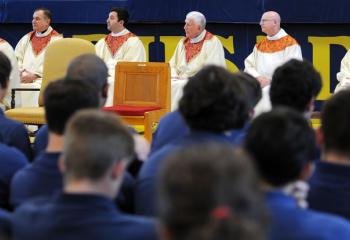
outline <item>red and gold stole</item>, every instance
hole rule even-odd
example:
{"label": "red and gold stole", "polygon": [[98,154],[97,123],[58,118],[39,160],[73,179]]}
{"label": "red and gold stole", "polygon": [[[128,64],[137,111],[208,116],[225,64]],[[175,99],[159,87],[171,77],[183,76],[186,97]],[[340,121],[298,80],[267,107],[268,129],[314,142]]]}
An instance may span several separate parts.
{"label": "red and gold stole", "polygon": [[105,37],[105,41],[110,51],[112,56],[114,57],[114,56],[118,50],[130,37],[134,37],[135,35],[132,33],[130,32],[126,34],[121,36],[113,36],[110,34],[109,34]]}
{"label": "red and gold stole", "polygon": [[30,40],[32,44],[32,49],[35,55],[38,55],[42,50],[46,48],[46,47],[50,41],[52,36],[56,36],[60,34],[54,30],[52,30],[47,36],[43,37],[38,37],[36,36],[34,31],[30,32]]}
{"label": "red and gold stole", "polygon": [[268,53],[273,53],[277,52],[282,51],[286,48],[293,45],[298,44],[297,41],[293,38],[291,36],[287,35],[277,40],[270,40],[266,38],[260,42],[256,45],[257,49],[261,52]]}
{"label": "red and gold stole", "polygon": [[191,43],[189,38],[186,38],[184,41],[185,50],[186,56],[186,61],[187,63],[191,61],[193,58],[199,54],[201,50],[204,43],[204,41],[212,39],[213,36],[214,35],[207,31],[203,39],[199,42],[195,43]]}

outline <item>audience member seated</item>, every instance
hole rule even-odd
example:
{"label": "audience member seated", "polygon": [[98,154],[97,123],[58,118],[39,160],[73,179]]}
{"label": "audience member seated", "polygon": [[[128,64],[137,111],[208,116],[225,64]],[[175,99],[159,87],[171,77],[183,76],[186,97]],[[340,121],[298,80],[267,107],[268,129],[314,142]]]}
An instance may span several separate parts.
{"label": "audience member seated", "polygon": [[34,197],[50,195],[62,188],[62,177],[58,167],[58,160],[62,150],[64,138],[63,135],[66,123],[71,116],[78,110],[86,108],[98,108],[99,104],[98,91],[87,83],[80,81],[72,81],[69,79],[54,81],[48,85],[44,93],[45,110],[49,131],[49,141],[46,150],[37,157],[32,164],[23,169],[16,174],[11,184],[11,204],[15,207]]}
{"label": "audience member seated", "polygon": [[[29,139],[28,133],[26,127],[21,123],[7,118],[4,114],[2,109],[0,109],[0,134],[2,138],[2,142],[7,145],[15,147],[26,155],[28,159],[31,159],[32,152]],[[0,103],[4,99],[7,94],[9,86],[9,79],[12,67],[10,62],[8,58],[0,51]]]}
{"label": "audience member seated", "polygon": [[189,128],[186,123],[181,114],[178,110],[169,113],[164,116],[160,121],[155,132],[153,133],[151,147],[151,154],[162,148],[162,147],[183,137],[189,134]]}
{"label": "audience member seated", "polygon": [[233,143],[237,145],[242,145],[244,142],[246,134],[247,131],[250,126],[251,121],[255,114],[255,107],[258,103],[262,97],[262,90],[260,86],[260,84],[257,79],[253,77],[249,74],[244,72],[243,72],[236,74],[236,75],[241,82],[245,87],[247,95],[248,101],[249,115],[249,119],[245,124],[241,131],[238,132],[235,136]]}
{"label": "audience member seated", "polygon": [[[64,186],[63,191],[50,198],[37,199],[23,204],[14,213],[14,239],[46,240],[49,236],[51,240],[77,239],[92,240],[100,239],[107,240],[117,239],[122,240],[150,240],[157,239],[155,223],[150,219],[123,214],[116,208],[113,201],[120,187],[127,164],[134,155],[133,139],[128,130],[115,115],[94,110],[86,110],[76,114],[69,122],[66,131],[62,157],[60,161],[60,168],[63,172],[64,178]],[[32,223],[35,218],[35,224]]]}
{"label": "audience member seated", "polygon": [[350,89],[340,91],[328,100],[325,104],[321,114],[321,128],[317,130],[318,138],[322,150],[321,161],[316,162],[316,167],[314,173],[309,181],[310,185],[310,191],[308,197],[309,204],[311,209],[332,213],[342,216],[350,220],[350,211],[349,207],[350,195],[349,196],[350,188],[349,184],[350,174],[350,130],[349,126],[350,116]]}
{"label": "audience member seated", "polygon": [[293,110],[283,109],[275,109],[270,112],[264,113],[256,118],[252,123],[247,133],[245,146],[253,158],[261,177],[261,183],[266,191],[266,202],[271,214],[269,239],[274,240],[286,239],[291,240],[322,239],[326,240],[341,239],[350,239],[350,225],[348,221],[339,217],[328,214],[321,213],[306,209],[307,205],[306,201],[307,185],[304,181],[308,178],[312,171],[313,167],[312,162],[314,155],[315,136],[313,130],[306,119],[299,113]]}
{"label": "audience member seated", "polygon": [[[28,135],[23,124],[14,121],[6,118],[0,109],[0,177],[0,208],[10,209],[9,200],[9,186],[12,178],[16,172],[18,170],[26,165],[28,161],[24,154],[17,149],[13,147],[7,146],[12,144],[19,148],[25,145],[23,143],[27,142],[29,150],[29,142]],[[0,101],[4,98],[7,93],[7,89],[9,84],[9,78],[11,70],[11,64],[8,58],[0,51]],[[18,139],[20,137],[23,139]]]}
{"label": "audience member seated", "polygon": [[[108,70],[106,64],[100,58],[95,55],[91,54],[84,54],[78,57],[77,57],[71,61],[69,65],[67,70],[66,77],[72,80],[84,81],[90,84],[99,91],[100,107],[104,106],[107,97],[108,87],[107,79],[108,75]],[[37,133],[34,144],[34,150],[35,156],[37,156],[46,149],[48,141],[48,127],[45,125],[40,128]]]}
{"label": "audience member seated", "polygon": [[[151,154],[162,148],[164,146],[188,134],[189,132],[189,128],[186,123],[179,111],[175,109],[175,111],[169,113],[161,119],[157,127],[157,129],[154,133],[152,139],[151,150]],[[259,82],[254,78],[248,74],[243,72],[234,74],[237,78],[238,77],[246,88],[251,113],[250,114],[252,117],[254,114],[254,108],[257,103],[261,97],[261,90]],[[241,143],[244,137],[244,133],[240,134],[242,135],[236,134],[232,135],[237,137],[237,143]]]}
{"label": "audience member seated", "polygon": [[189,148],[184,148],[167,158],[161,168],[159,186],[159,214],[161,222],[161,232],[163,239],[185,240],[189,239],[204,240],[225,239],[258,240],[266,239],[266,219],[265,206],[258,188],[258,180],[250,159],[245,156],[242,151],[234,150],[232,147],[218,144],[204,144]]}
{"label": "audience member seated", "polygon": [[24,167],[28,162],[28,161],[24,154],[12,147],[9,147],[1,143],[0,144],[0,200],[0,208],[11,210],[9,199],[10,197],[10,184],[12,179],[17,171]]}
{"label": "audience member seated", "polygon": [[244,86],[236,76],[221,67],[215,66],[207,66],[189,80],[184,89],[184,94],[180,101],[179,110],[190,130],[189,134],[165,146],[152,154],[142,167],[137,180],[137,184],[135,192],[136,213],[144,215],[154,215],[157,205],[155,202],[155,184],[160,164],[166,156],[179,147],[184,146],[188,146],[196,143],[212,141],[221,142],[232,145],[236,135],[243,128],[249,117],[249,110],[247,97]]}
{"label": "audience member seated", "polygon": [[307,119],[311,118],[311,114],[314,108],[314,102],[322,87],[321,77],[312,64],[306,61],[301,61],[292,59],[276,69],[273,75],[270,91],[270,99],[273,108],[280,106],[291,108],[305,115]]}

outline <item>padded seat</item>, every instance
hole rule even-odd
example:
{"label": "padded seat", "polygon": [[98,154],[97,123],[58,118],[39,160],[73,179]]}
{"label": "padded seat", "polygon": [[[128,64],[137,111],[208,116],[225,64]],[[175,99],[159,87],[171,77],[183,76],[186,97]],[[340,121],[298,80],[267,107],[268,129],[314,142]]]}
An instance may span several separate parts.
{"label": "padded seat", "polygon": [[41,125],[46,124],[44,107],[23,107],[21,108],[17,108],[9,110],[5,112],[7,117],[9,117],[25,124],[37,125]]}

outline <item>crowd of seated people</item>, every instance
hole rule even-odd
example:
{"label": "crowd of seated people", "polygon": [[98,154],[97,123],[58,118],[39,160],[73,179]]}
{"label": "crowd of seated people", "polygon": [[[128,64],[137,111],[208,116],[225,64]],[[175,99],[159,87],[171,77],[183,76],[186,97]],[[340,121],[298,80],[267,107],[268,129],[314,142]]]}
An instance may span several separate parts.
{"label": "crowd of seated people", "polygon": [[[184,88],[178,110],[170,113],[162,119],[154,136],[150,153],[142,137],[133,131],[114,114],[104,112],[100,109],[108,97],[108,67],[98,56],[86,54],[78,57],[71,62],[64,78],[50,83],[44,93],[44,98],[47,124],[40,129],[35,140],[33,158],[12,146],[6,139],[11,132],[22,131],[19,140],[31,147],[23,125],[3,116],[0,125],[0,239],[146,239],[186,240],[243,239],[259,240],[268,239],[350,239],[349,211],[347,207],[348,193],[347,174],[349,162],[350,132],[347,127],[350,117],[350,90],[343,90],[331,97],[323,107],[321,117],[321,128],[316,131],[311,127],[310,118],[315,98],[321,89],[321,76],[308,61],[291,60],[276,69],[273,75],[269,92],[272,106],[271,110],[254,118],[254,108],[262,96],[260,83],[247,73],[232,73],[222,67],[212,65],[206,66],[189,78]],[[6,96],[12,66],[8,58],[0,52],[0,101]],[[131,168],[136,161],[141,168]]]}

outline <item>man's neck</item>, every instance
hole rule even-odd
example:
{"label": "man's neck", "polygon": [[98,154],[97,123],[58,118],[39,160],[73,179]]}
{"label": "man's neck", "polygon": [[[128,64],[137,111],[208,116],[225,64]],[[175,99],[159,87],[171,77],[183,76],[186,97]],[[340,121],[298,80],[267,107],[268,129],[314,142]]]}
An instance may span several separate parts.
{"label": "man's neck", "polygon": [[38,33],[43,34],[46,32],[47,32],[48,28],[42,31],[38,31]]}
{"label": "man's neck", "polygon": [[46,152],[51,153],[53,153],[62,152],[63,148],[63,136],[52,132],[49,132],[48,143],[46,150]]}
{"label": "man's neck", "polygon": [[326,162],[337,164],[341,164],[350,165],[350,156],[348,156],[345,154],[343,154],[335,152],[327,152],[322,154],[322,160]]}
{"label": "man's neck", "polygon": [[50,28],[50,26],[47,27],[47,28],[41,31],[36,31],[36,34],[42,35],[47,33]]}
{"label": "man's neck", "polygon": [[280,30],[280,28],[279,28],[274,31],[266,35],[270,36],[268,37],[274,37],[277,33],[278,35],[278,33]]}
{"label": "man's neck", "polygon": [[99,195],[112,199],[115,197],[114,191],[111,191],[110,186],[110,184],[106,184],[106,180],[102,180],[97,182],[94,182],[84,179],[80,180],[67,180],[64,187],[64,191],[65,193],[76,194],[90,194]]}
{"label": "man's neck", "polygon": [[125,30],[127,28],[124,27],[120,29],[115,29],[117,30],[111,32],[114,34],[117,34]]}
{"label": "man's neck", "polygon": [[196,43],[201,41],[204,37],[203,35],[205,31],[205,28],[202,32],[195,37],[190,39],[191,44],[192,43]]}

